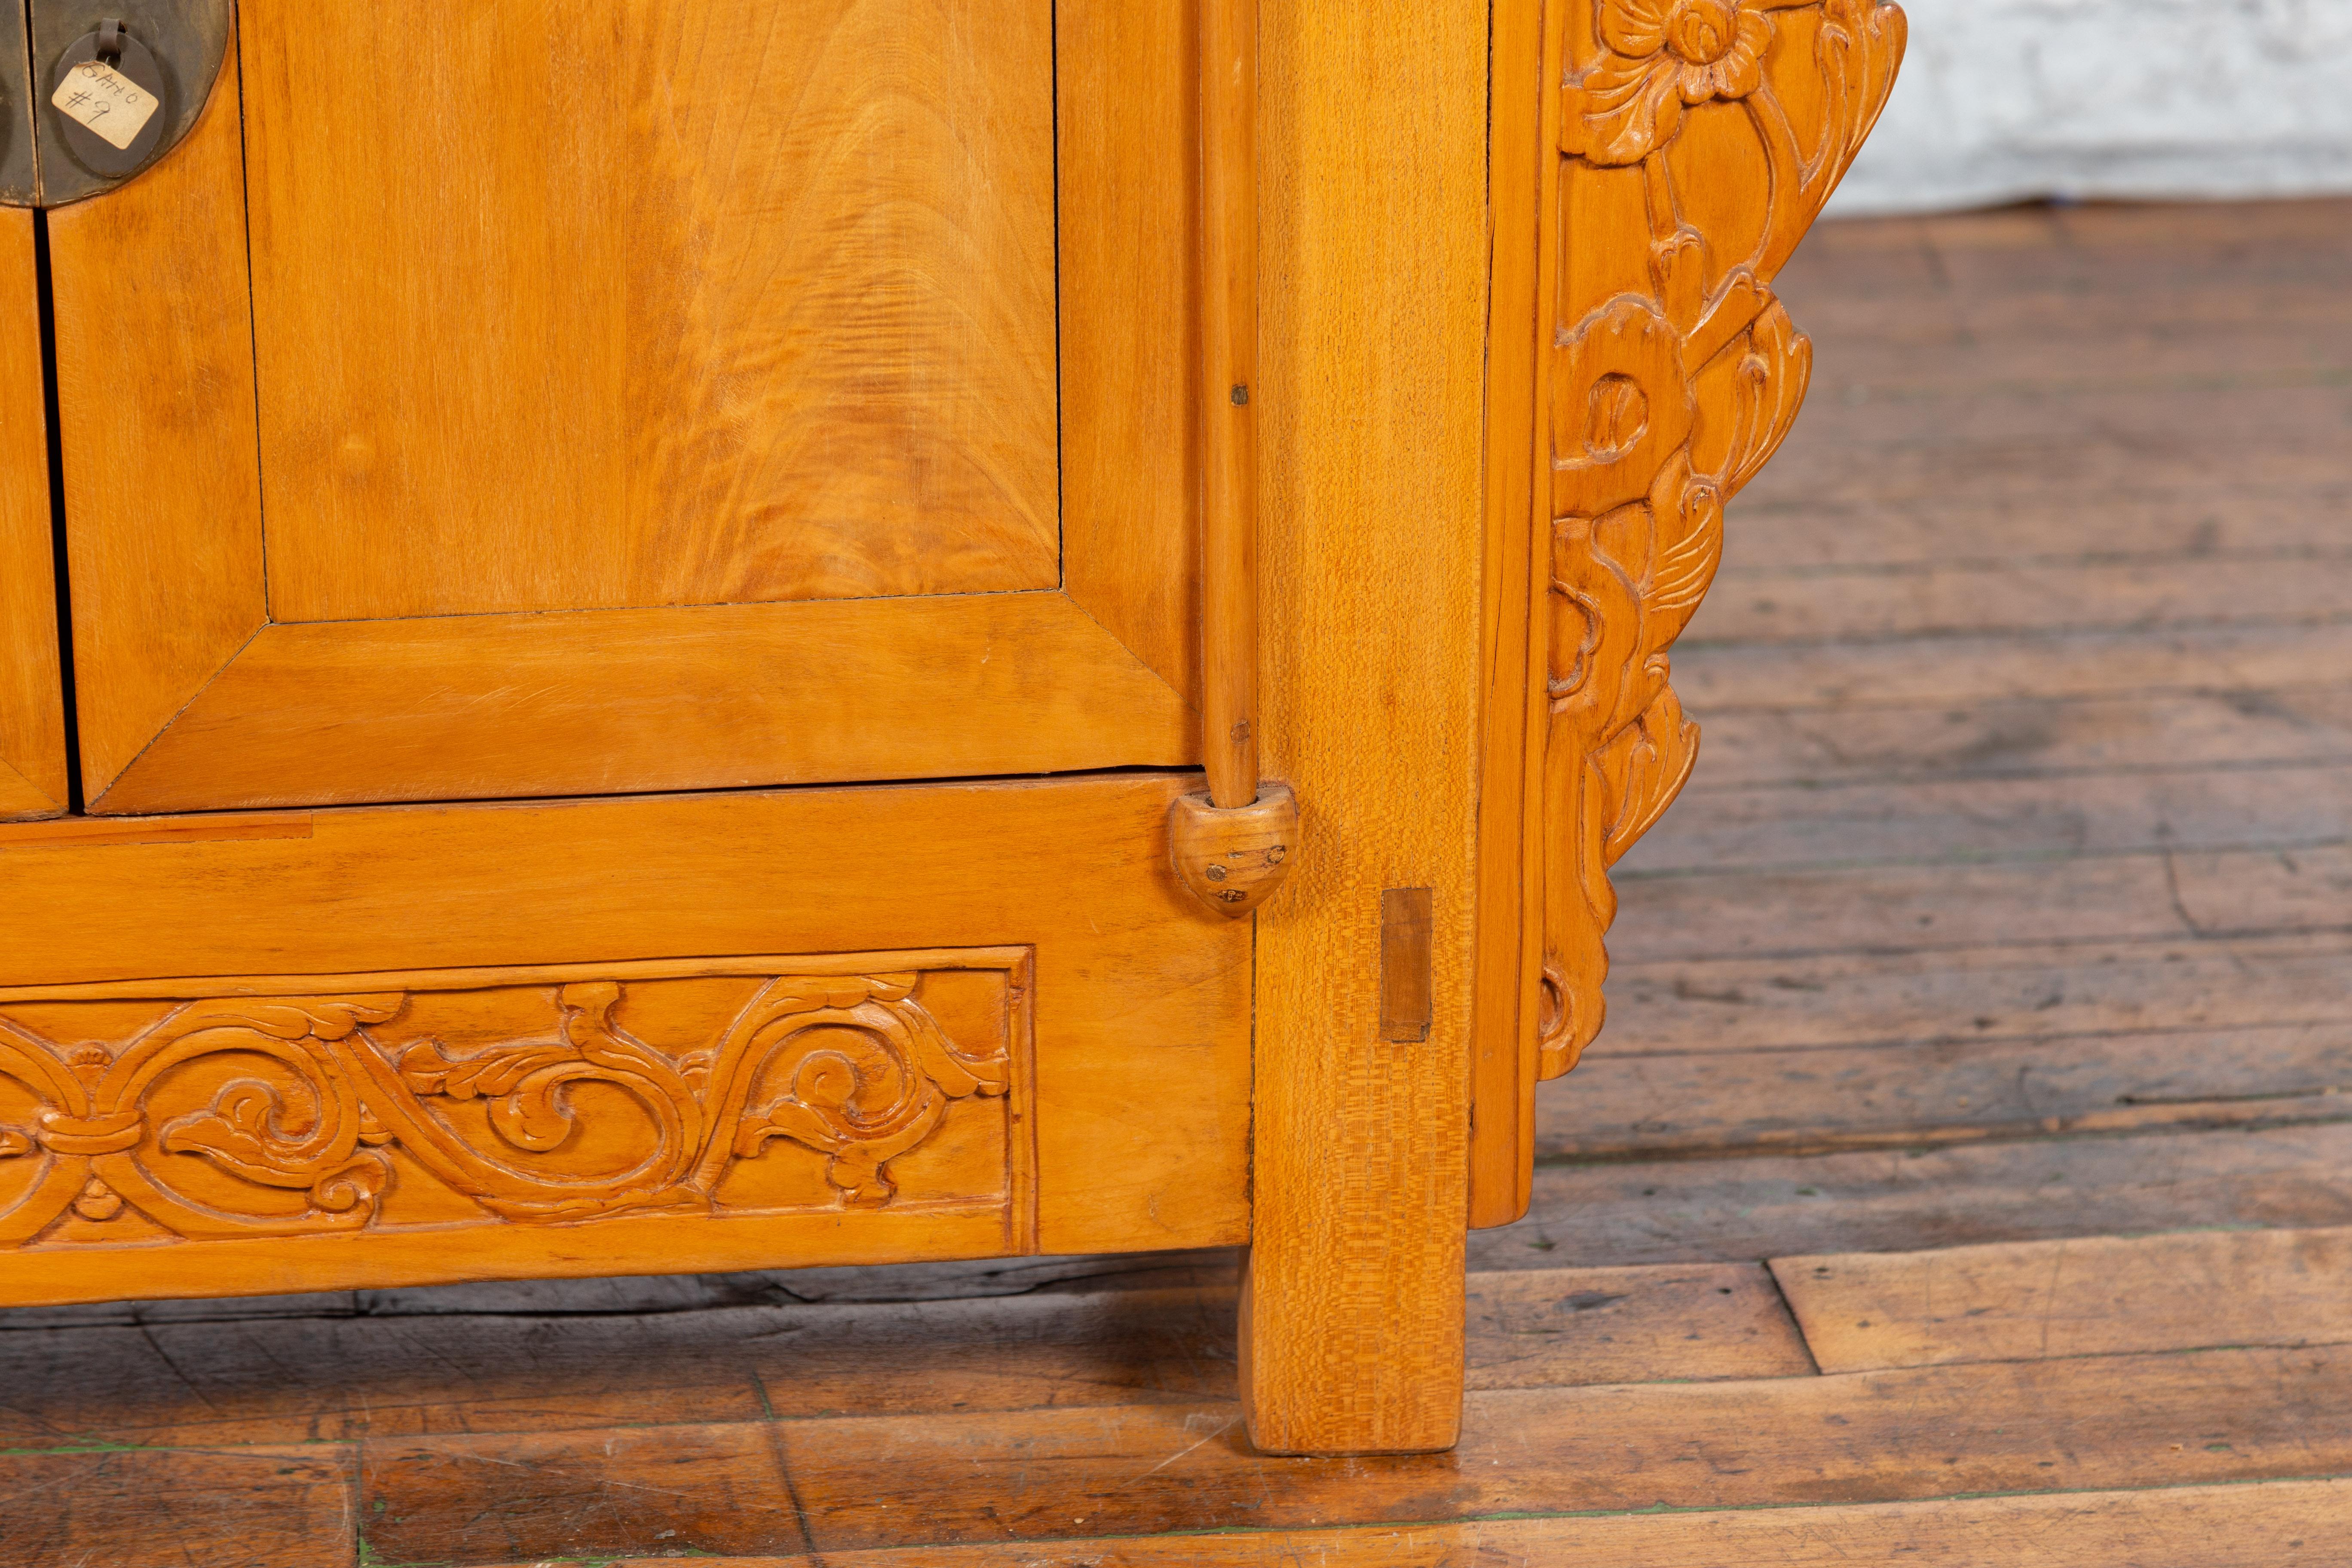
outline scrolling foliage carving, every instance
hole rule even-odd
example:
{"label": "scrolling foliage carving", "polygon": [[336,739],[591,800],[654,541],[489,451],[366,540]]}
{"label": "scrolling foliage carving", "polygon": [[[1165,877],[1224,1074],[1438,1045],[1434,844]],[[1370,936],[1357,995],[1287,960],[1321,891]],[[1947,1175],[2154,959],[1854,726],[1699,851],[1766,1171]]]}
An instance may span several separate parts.
{"label": "scrolling foliage carving", "polygon": [[[203,998],[152,1004],[150,1018],[118,1042],[62,1043],[26,1021],[44,1009],[0,1003],[0,1247],[27,1246],[71,1215],[100,1226],[132,1212],[179,1239],[214,1239],[357,1231],[379,1224],[396,1184],[435,1189],[427,1222],[545,1225],[626,1214],[771,1212],[780,1207],[886,1208],[900,1196],[887,1166],[938,1135],[956,1106],[1011,1093],[1026,1037],[1025,952],[1013,949],[968,963],[952,954],[912,955],[952,968],[867,973],[698,973],[670,964],[632,977],[450,986],[429,975],[380,977],[386,988],[341,995]],[[798,1198],[732,1194],[730,1180],[780,1142],[800,1149],[812,1168]],[[973,1187],[929,1192],[932,1198],[1010,1202],[1012,1140],[1000,1122]],[[980,978],[954,994],[970,1039],[955,1040],[923,998],[940,972]],[[689,1048],[656,1049],[624,1024],[634,1007],[670,1032],[703,1030]],[[454,1027],[468,1038],[456,1047],[431,1031]]]}
{"label": "scrolling foliage carving", "polygon": [[1559,37],[1557,236],[1549,242],[1556,326],[1549,374],[1551,434],[1543,479],[1550,496],[1549,731],[1546,739],[1546,945],[1538,1072],[1549,1079],[1570,1070],[1601,1026],[1606,934],[1617,910],[1609,868],[1657,821],[1691,773],[1699,736],[1671,688],[1669,651],[1700,603],[1721,560],[1725,503],[1761,469],[1788,432],[1807,388],[1811,351],[1769,289],[1884,108],[1906,38],[1902,11],[1875,0],[1570,0]]}

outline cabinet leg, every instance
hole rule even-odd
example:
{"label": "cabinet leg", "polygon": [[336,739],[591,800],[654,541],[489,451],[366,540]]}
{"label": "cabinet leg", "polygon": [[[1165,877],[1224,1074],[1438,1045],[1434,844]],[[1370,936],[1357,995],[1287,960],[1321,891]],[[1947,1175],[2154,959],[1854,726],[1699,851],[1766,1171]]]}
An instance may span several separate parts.
{"label": "cabinet leg", "polygon": [[1343,1454],[1441,1451],[1457,1441],[1461,1421],[1479,810],[1477,752],[1485,692],[1487,187],[1489,0],[1270,0],[1261,10],[1260,238],[1276,286],[1261,294],[1259,576],[1264,775],[1292,784],[1303,816],[1288,883],[1257,912],[1253,1244],[1243,1327],[1244,1388],[1254,1441],[1269,1453]]}
{"label": "cabinet leg", "polygon": [[1288,963],[1345,928],[1347,900],[1262,931],[1253,1246],[1243,1291],[1240,1373],[1253,1441],[1264,1451],[1288,1454],[1363,1454],[1443,1451],[1458,1440],[1464,1385],[1467,1079],[1462,1020],[1433,1025],[1430,963],[1438,906],[1431,889],[1402,889],[1381,896],[1379,924],[1346,948],[1379,961],[1351,963],[1327,950],[1321,971],[1356,969],[1381,1003],[1359,1034],[1332,1014],[1269,1005],[1288,993]]}
{"label": "cabinet leg", "polygon": [[[1465,1380],[1462,1333],[1465,1300],[1459,1255],[1450,1268],[1435,1264],[1394,1303],[1396,1311],[1365,1313],[1361,1290],[1346,1290],[1339,1268],[1307,1268],[1314,1278],[1299,1278],[1303,1260],[1254,1247],[1244,1278],[1241,1303],[1241,1382],[1252,1443],[1268,1454],[1335,1456],[1434,1452],[1451,1449],[1459,1439]],[[1338,1285],[1345,1294],[1323,1294]]]}

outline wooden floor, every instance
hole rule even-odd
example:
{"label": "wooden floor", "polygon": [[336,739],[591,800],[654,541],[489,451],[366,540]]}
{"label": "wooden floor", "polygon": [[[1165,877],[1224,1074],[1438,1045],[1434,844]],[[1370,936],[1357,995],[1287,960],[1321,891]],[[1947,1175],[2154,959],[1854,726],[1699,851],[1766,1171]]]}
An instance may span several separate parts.
{"label": "wooden floor", "polygon": [[375,1293],[271,1302],[0,1313],[0,1562],[9,1565],[487,1564],[726,1556],[845,1568],[1706,1568],[1882,1563],[2179,1568],[2352,1563],[2352,202],[2222,207],[2044,210],[1822,228],[1785,280],[1820,353],[1813,403],[1783,458],[1735,510],[1728,569],[1676,665],[1707,736],[1697,784],[1629,865],[1610,1035],[1574,1078],[1549,1089],[1534,1215],[1474,1239],[1473,1387],[1463,1448],[1443,1458],[1345,1462],[1262,1459],[1244,1447],[1234,1407],[1233,1258],[1223,1256]]}

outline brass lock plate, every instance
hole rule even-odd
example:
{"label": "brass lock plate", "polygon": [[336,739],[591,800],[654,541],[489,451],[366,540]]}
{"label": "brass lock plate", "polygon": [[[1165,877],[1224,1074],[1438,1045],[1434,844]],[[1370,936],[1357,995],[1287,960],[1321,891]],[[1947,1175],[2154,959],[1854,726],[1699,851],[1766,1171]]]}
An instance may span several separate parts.
{"label": "brass lock plate", "polygon": [[[102,194],[142,173],[170,153],[196,124],[224,68],[234,21],[234,0],[28,0],[30,50],[26,55],[25,30],[0,24],[0,90],[7,100],[0,127],[0,204],[57,207]],[[127,147],[117,148],[75,121],[53,100],[68,71],[100,58],[102,27],[119,22],[124,39],[101,62],[161,98],[161,106]]]}

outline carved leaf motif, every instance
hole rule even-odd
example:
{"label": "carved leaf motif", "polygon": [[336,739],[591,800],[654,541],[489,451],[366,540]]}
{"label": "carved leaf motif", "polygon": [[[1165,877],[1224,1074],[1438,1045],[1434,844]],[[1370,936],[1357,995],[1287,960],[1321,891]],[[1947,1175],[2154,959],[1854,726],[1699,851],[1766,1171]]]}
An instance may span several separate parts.
{"label": "carved leaf motif", "polygon": [[[307,1187],[313,1178],[321,1151],[308,1138],[284,1131],[285,1104],[276,1087],[255,1080],[238,1080],[222,1089],[211,1110],[181,1118],[164,1129],[160,1144],[166,1152],[197,1152],[249,1181],[279,1187]],[[316,1124],[308,1131],[315,1137]]]}
{"label": "carved leaf motif", "polygon": [[784,1138],[831,1155],[828,1175],[851,1206],[878,1206],[894,1194],[880,1165],[929,1138],[953,1099],[1003,1093],[1009,1085],[1009,1059],[1001,1053],[978,1058],[959,1053],[928,1014],[908,1005],[907,984],[877,985],[862,1000],[838,985],[807,995],[782,984],[763,1010],[770,1016],[751,1037],[762,1043],[749,1076],[780,1082],[783,1094],[743,1117],[735,1137],[735,1152],[748,1158],[771,1139]]}
{"label": "carved leaf motif", "polygon": [[278,1039],[295,1042],[311,1037],[324,1042],[347,1038],[363,1025],[385,1022],[397,1015],[405,998],[393,995],[339,999],[306,999],[279,1002],[211,1002],[184,1016],[189,1024],[200,1023],[206,1027],[245,1028]]}
{"label": "carved leaf motif", "polygon": [[495,1047],[464,1059],[450,1059],[436,1041],[414,1045],[401,1056],[401,1076],[411,1089],[419,1096],[491,1100],[491,1123],[511,1144],[534,1152],[552,1152],[569,1139],[574,1128],[572,1115],[560,1095],[562,1079],[552,1074],[583,1060],[572,1047],[561,1043],[531,1042]]}
{"label": "carved leaf motif", "polygon": [[157,1142],[163,1152],[200,1154],[218,1167],[258,1185],[308,1192],[314,1218],[327,1225],[364,1224],[373,1216],[375,1204],[389,1183],[389,1167],[381,1154],[359,1150],[356,1106],[341,1103],[322,1075],[313,1087],[320,1103],[308,1128],[289,1133],[285,1101],[276,1086],[257,1080],[238,1080],[223,1087],[211,1110],[183,1117],[164,1128]]}
{"label": "carved leaf motif", "polygon": [[1785,308],[1774,300],[1751,326],[1738,353],[1734,428],[1729,450],[1720,468],[1719,491],[1727,500],[1747,486],[1775,455],[1793,426],[1809,388],[1812,364],[1811,342],[1797,331]]}
{"label": "carved leaf motif", "polygon": [[[120,1047],[58,1045],[0,1017],[0,1070],[67,1105],[46,1112],[39,1135],[0,1127],[0,1159],[49,1152],[60,1175],[0,1215],[0,1248],[24,1244],[70,1205],[89,1216],[132,1206],[165,1228],[190,1237],[299,1234],[372,1226],[393,1179],[393,1145],[501,1221],[545,1224],[661,1209],[709,1210],[726,1168],[781,1138],[822,1153],[842,1204],[880,1207],[897,1194],[887,1164],[936,1133],[955,1100],[1007,1092],[1013,1057],[1002,1040],[978,1052],[961,1049],[917,999],[920,973],[769,979],[719,1043],[673,1060],[619,1026],[627,987],[615,981],[567,984],[556,991],[553,1036],[504,1042],[458,1058],[430,1039],[394,1054],[368,1033],[406,1008],[407,995],[212,1000],[185,1004]],[[586,1080],[622,1089],[643,1107],[655,1130],[655,1151],[632,1171],[566,1173],[560,1152],[578,1128],[567,1087]],[[145,1098],[185,1063],[224,1055],[261,1058],[274,1077],[238,1077],[217,1089],[207,1106],[148,1131]],[[201,1203],[179,1194],[169,1157],[192,1157],[255,1187],[308,1194],[300,1215],[269,1204],[225,1212],[214,1188]],[[500,1141],[549,1159],[524,1170],[473,1145],[461,1125],[427,1110],[428,1100],[481,1100]]]}
{"label": "carved leaf motif", "polygon": [[1679,636],[1712,583],[1722,558],[1724,524],[1722,496],[1716,483],[1692,472],[1687,450],[1677,454],[1660,474],[1648,510],[1654,527],[1654,560],[1643,592],[1643,607],[1651,620],[1644,643],[1661,651]]}
{"label": "carved leaf motif", "polygon": [[1677,697],[1668,687],[1635,726],[1622,733],[1612,745],[1612,755],[1601,762],[1601,773],[1612,781],[1622,781],[1622,791],[1613,803],[1603,855],[1612,866],[1654,825],[1685,786],[1696,763],[1699,728],[1685,719]]}

